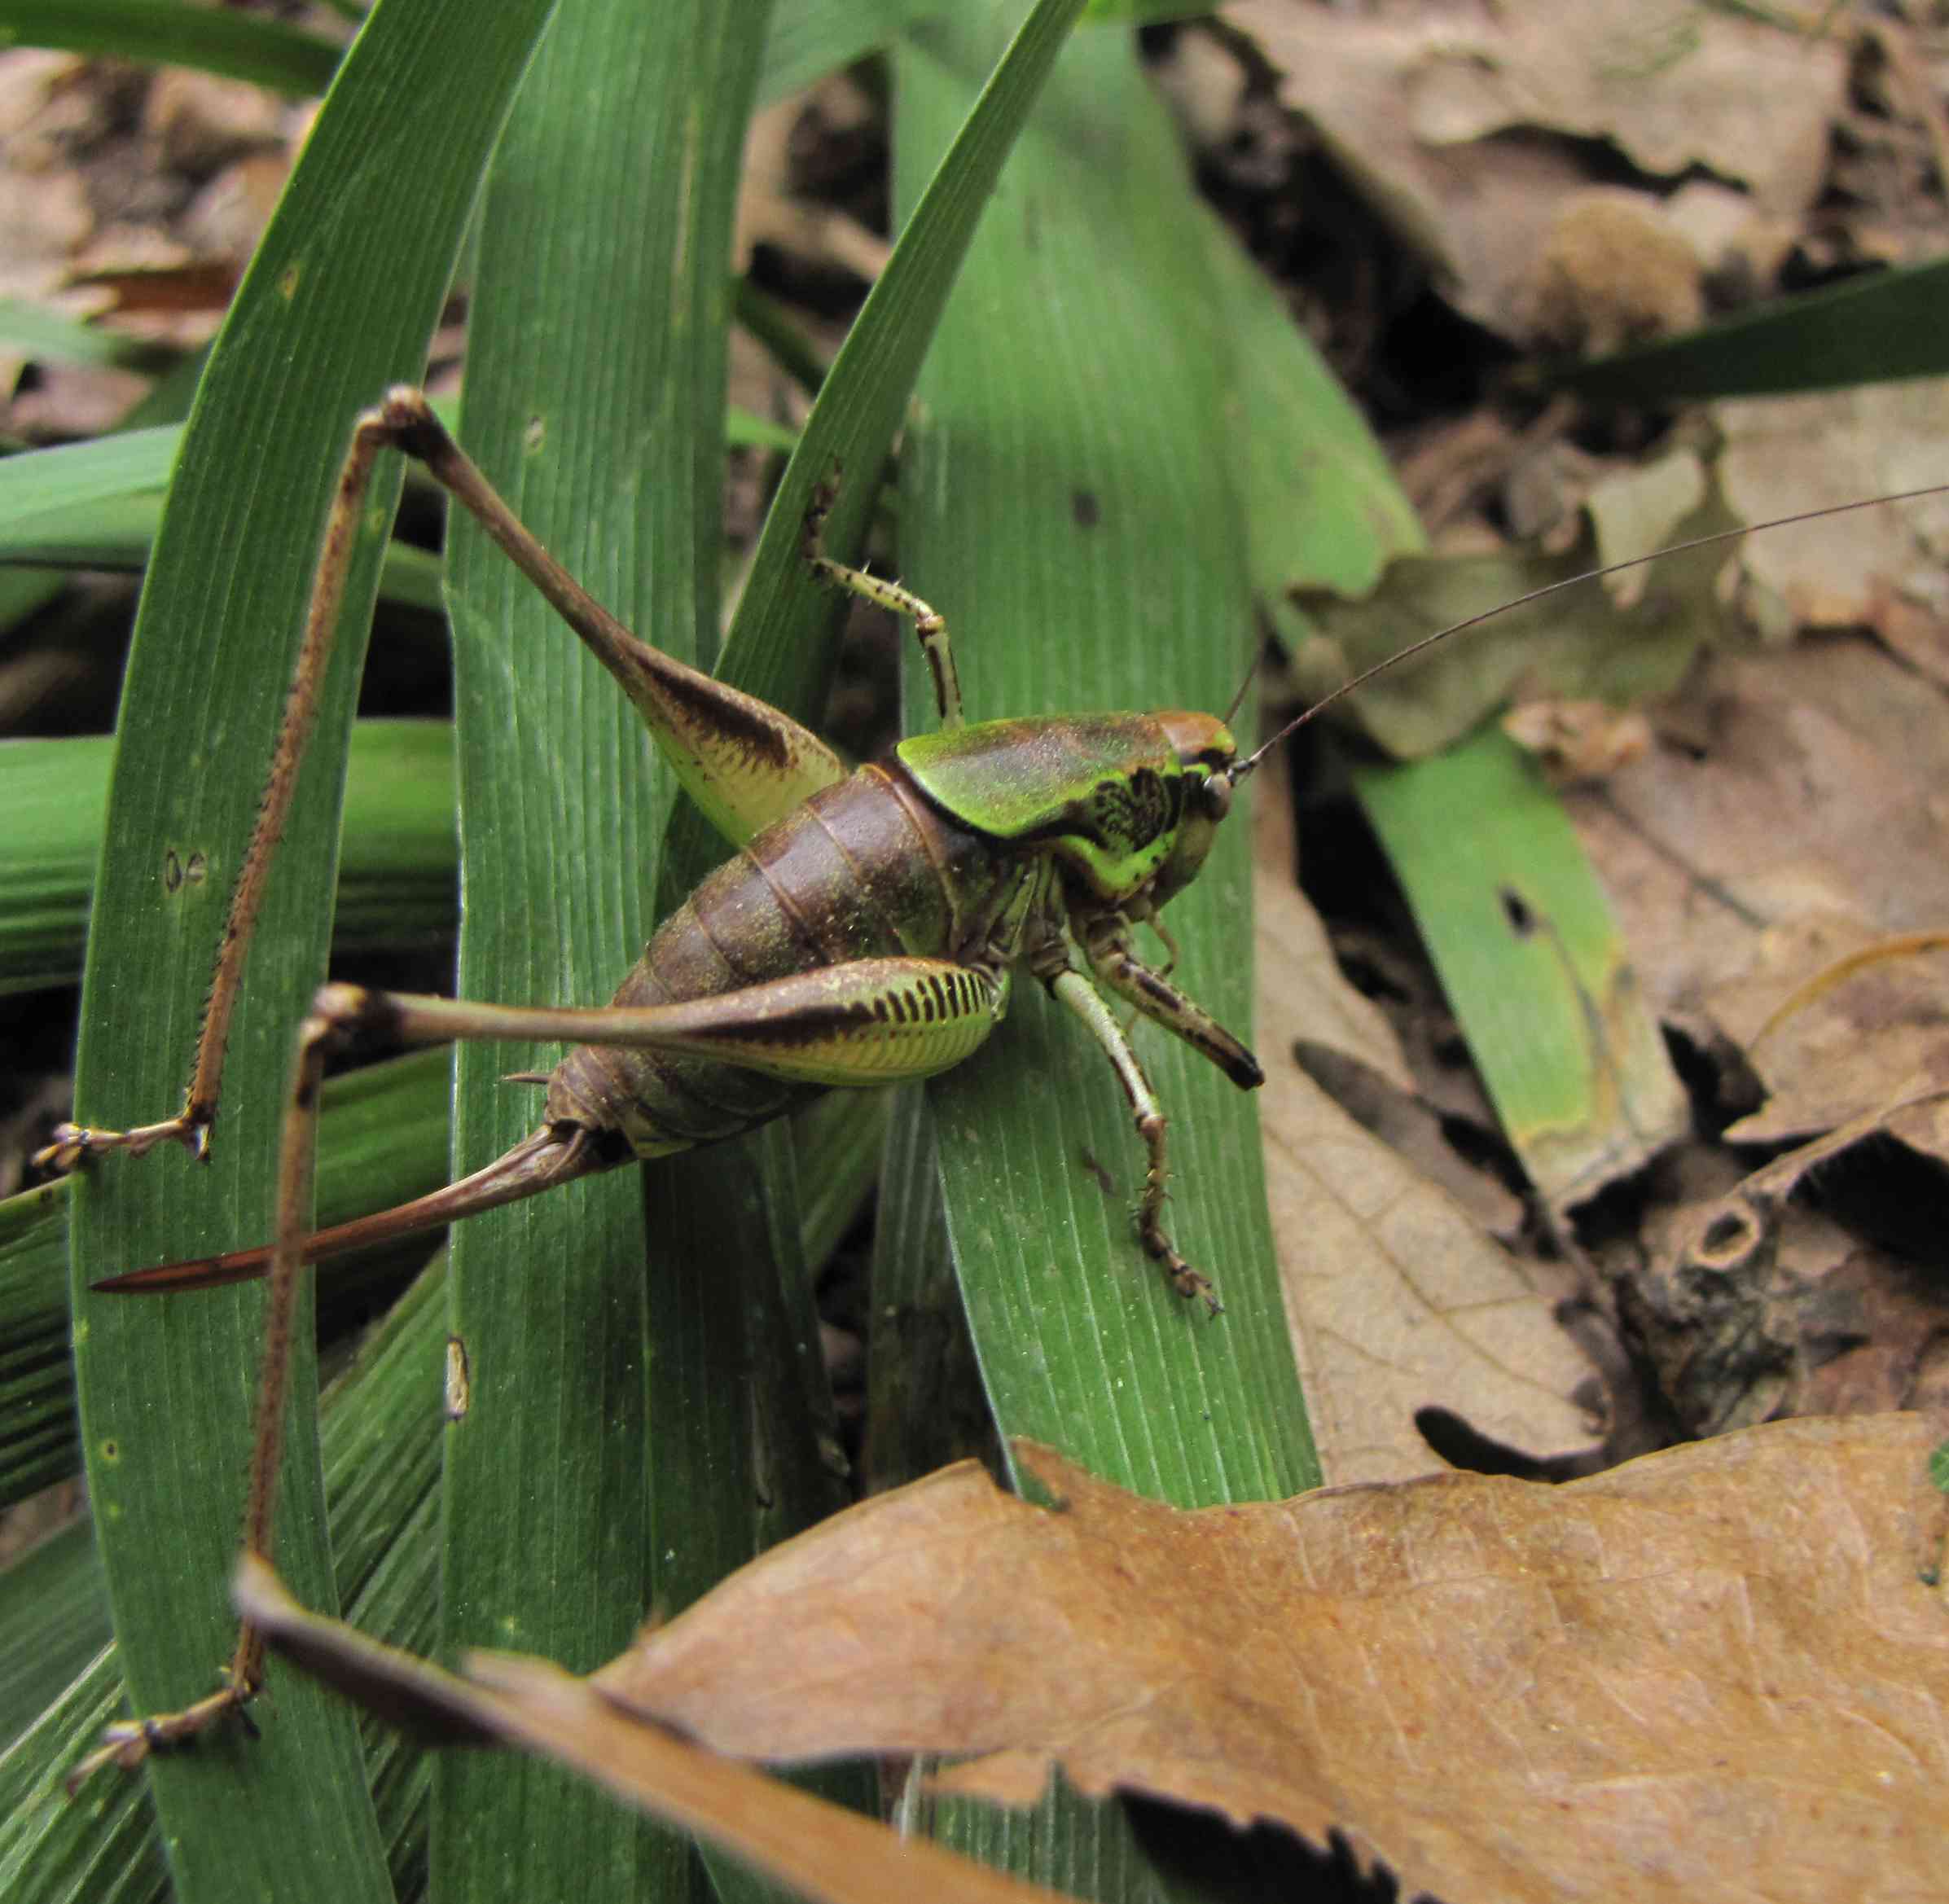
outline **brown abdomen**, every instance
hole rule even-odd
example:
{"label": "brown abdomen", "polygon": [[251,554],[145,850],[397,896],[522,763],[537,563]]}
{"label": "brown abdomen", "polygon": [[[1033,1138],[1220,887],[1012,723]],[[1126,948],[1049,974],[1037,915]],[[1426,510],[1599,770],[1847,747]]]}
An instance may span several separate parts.
{"label": "brown abdomen", "polygon": [[[914,790],[898,765],[867,766],[817,795],[761,834],[706,879],[659,929],[612,1000],[617,1005],[642,1006],[724,995],[770,979],[875,955],[958,956],[980,938],[1012,866],[996,859],[992,845],[939,814]],[[660,1155],[748,1130],[816,1094],[816,1087],[788,1084],[713,1061],[590,1046],[572,1051],[552,1075],[547,1117],[622,1134],[640,1156]]]}

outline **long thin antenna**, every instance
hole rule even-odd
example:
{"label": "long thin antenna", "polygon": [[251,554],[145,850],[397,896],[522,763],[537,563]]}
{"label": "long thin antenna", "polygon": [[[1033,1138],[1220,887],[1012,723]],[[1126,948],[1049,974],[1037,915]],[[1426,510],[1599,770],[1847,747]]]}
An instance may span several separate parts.
{"label": "long thin antenna", "polygon": [[1223,717],[1227,726],[1235,719],[1246,699],[1258,672],[1262,656],[1256,656],[1248,665],[1239,687],[1228,704]]}
{"label": "long thin antenna", "polygon": [[1889,495],[1827,507],[1699,537],[1642,555],[1616,562],[1545,585],[1419,639],[1353,677],[1305,710],[1231,770],[1228,777],[1234,785],[1250,773],[1272,748],[1339,701],[1370,682],[1455,634],[1554,594],[1662,559],[1766,531],[1863,509],[1949,493],[1949,484],[1938,484]]}

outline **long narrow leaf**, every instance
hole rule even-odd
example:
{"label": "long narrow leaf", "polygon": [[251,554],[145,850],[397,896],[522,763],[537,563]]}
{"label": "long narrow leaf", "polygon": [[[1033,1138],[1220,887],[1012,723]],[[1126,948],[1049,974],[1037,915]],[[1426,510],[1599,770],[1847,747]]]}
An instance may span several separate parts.
{"label": "long narrow leaf", "polygon": [[1429,760],[1359,768],[1354,788],[1400,881],[1505,1134],[1545,1207],[1559,1216],[1613,1182],[1633,1174],[1689,1130],[1690,1108],[1607,897],[1569,818],[1538,767],[1498,727],[1492,726]]}
{"label": "long narrow leaf", "polygon": [[[441,1279],[437,1269],[420,1279],[321,1399],[322,1448],[340,1597],[353,1623],[410,1650],[425,1651],[433,1640],[437,1550],[432,1525],[439,1447],[437,1411],[428,1404],[437,1390],[444,1344]],[[81,1730],[97,1729],[121,1700],[118,1656],[111,1646],[94,1658],[0,1759],[0,1893],[12,1904],[142,1904],[168,1896],[166,1868],[152,1806],[140,1780],[108,1783],[89,1806],[69,1805],[58,1786],[62,1746]],[[361,1723],[388,1862],[402,1897],[424,1891],[427,1773],[423,1757],[395,1734],[368,1720]],[[85,1606],[103,1591],[93,1555],[73,1560],[59,1591]],[[0,1595],[15,1590],[11,1573],[0,1585]]]}
{"label": "long narrow leaf", "polygon": [[[1047,112],[1025,134],[929,358],[902,467],[902,568],[956,630],[964,683],[979,717],[1167,707],[1222,709],[1237,688],[1253,638],[1243,549],[1223,453],[1224,368],[1183,346],[1196,333],[1173,308],[1203,293],[1174,274],[1174,218],[1196,228],[1196,210],[1167,121],[1120,37],[1086,33],[1064,57]],[[1216,1321],[1175,1296],[1138,1249],[1129,1220],[1143,1161],[1127,1108],[1098,1049],[1027,985],[1018,986],[1007,1025],[978,1058],[933,1086],[949,1217],[990,1393],[1004,1433],[1050,1437],[1107,1476],[1189,1504],[1304,1486],[1311,1462],[1265,1228],[1249,1099],[1185,1047],[1141,1020],[1135,1042],[1173,1120],[1172,1224],[1185,1251],[1217,1281],[1227,1310]],[[1245,909],[1244,829],[1235,823],[1168,919],[1182,950],[1176,976],[1221,1019],[1249,1029],[1250,985],[1235,922]],[[952,118],[992,32],[964,15],[916,32],[901,65],[897,148],[920,160]]]}
{"label": "long narrow leaf", "polygon": [[[731,195],[764,27],[764,6],[572,0],[562,7],[503,141],[484,208],[462,436],[538,535],[622,619],[687,659],[713,626]],[[453,1247],[450,1331],[472,1375],[470,1405],[448,1431],[442,1632],[446,1646],[511,1645],[586,1667],[620,1648],[651,1604],[652,1554],[690,1533],[648,1524],[664,1450],[646,1446],[651,1380],[665,1381],[664,1346],[647,1336],[642,1180],[632,1169],[463,1225]],[[651,927],[657,841],[670,787],[628,701],[472,524],[456,520],[450,561],[466,904],[459,972],[463,996],[596,1003],[608,995]],[[604,1896],[674,1895],[687,1884],[688,1849],[534,1761],[452,1754],[436,1767],[433,1883],[447,1898],[551,1894],[564,1880]],[[551,1065],[557,1052],[463,1046],[456,1070],[456,1171],[479,1167],[534,1125],[535,1094],[497,1081],[511,1068]]]}
{"label": "long narrow leaf", "polygon": [[[68,1212],[74,1187],[71,1180],[49,1184],[0,1202],[0,1507],[79,1472],[82,1452],[76,1424],[68,1320]],[[423,1194],[446,1181],[449,1122],[449,1070],[436,1053],[419,1053],[327,1081],[323,1095],[317,1195],[318,1221],[329,1226]],[[353,1258],[326,1274],[337,1282],[358,1266]]]}
{"label": "long narrow leaf", "polygon": [[1949,337],[1940,318],[1949,282],[1949,261],[1937,259],[1776,301],[1670,339],[1582,366],[1565,366],[1552,379],[1601,401],[1665,407],[1683,401],[1825,389],[1949,372]]}
{"label": "long narrow leaf", "polygon": [[[455,909],[450,729],[431,722],[360,722],[353,734],[345,797],[345,840],[333,944],[340,951],[425,943],[450,930]],[[104,831],[112,744],[103,738],[79,738],[0,743],[0,994],[72,983],[81,970],[92,889]]]}
{"label": "long narrow leaf", "polygon": [[[97,893],[77,1094],[81,1115],[114,1125],[156,1118],[178,1104],[228,890],[255,808],[331,490],[352,415],[390,381],[419,371],[485,158],[547,6],[529,0],[483,10],[452,0],[382,0],[342,68],[204,376],[152,565],[126,682],[108,844]],[[94,1275],[263,1236],[294,1025],[322,970],[344,741],[359,643],[352,640],[335,672],[305,790],[267,906],[234,1037],[214,1162],[198,1169],[180,1152],[112,1162],[78,1187],[74,1213],[77,1360],[91,1489],[131,1699],[152,1710],[209,1692],[230,1641],[222,1586],[235,1541],[257,1348],[259,1304],[249,1291],[143,1305],[90,1296]],[[385,1874],[353,1731],[345,1716],[292,1685],[256,1746],[233,1728],[200,1753],[151,1767],[180,1898],[382,1895]],[[307,1593],[330,1599],[314,1450],[301,1437],[288,1471],[280,1549]],[[352,628],[370,607],[379,537],[367,537],[346,598]],[[383,524],[388,484],[380,483],[372,521]],[[205,879],[180,876],[200,858]]]}
{"label": "long narrow leaf", "polygon": [[99,57],[189,66],[299,95],[318,93],[330,84],[343,50],[333,43],[263,17],[160,0],[0,0],[0,31],[15,43],[55,47]]}
{"label": "long narrow leaf", "polygon": [[[1227,704],[1243,675],[1253,637],[1246,546],[1225,459],[1231,386],[1208,276],[1184,270],[1206,236],[1167,122],[1122,37],[1084,33],[1064,56],[1045,107],[1011,161],[924,371],[902,467],[901,568],[910,583],[950,618],[973,717]],[[1144,1171],[1129,1110],[1100,1051],[1030,983],[1019,978],[1007,1023],[977,1058],[931,1086],[948,1226],[987,1391],[1003,1434],[1049,1440],[1106,1478],[1186,1505],[1278,1496],[1317,1480],[1267,1233],[1255,1126],[1248,1101],[1209,1066],[1140,1020],[1135,1042],[1172,1121],[1171,1226],[1182,1248],[1218,1283],[1227,1313],[1215,1320],[1174,1294],[1137,1247],[1129,1216]],[[1058,1798],[1029,1822],[980,1819],[957,1809],[943,1823],[952,1839],[1038,1878],[1101,1897],[1152,1895],[1160,1883],[1118,1813]],[[1171,906],[1179,982],[1241,1033],[1250,1029],[1244,827],[1234,819],[1196,884]],[[991,7],[915,28],[897,68],[897,195],[902,203],[958,112],[997,30]]]}

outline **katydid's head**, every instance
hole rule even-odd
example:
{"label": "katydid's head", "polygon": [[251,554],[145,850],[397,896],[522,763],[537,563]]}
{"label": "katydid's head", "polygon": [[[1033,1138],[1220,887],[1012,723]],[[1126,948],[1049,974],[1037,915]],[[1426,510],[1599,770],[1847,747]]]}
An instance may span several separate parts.
{"label": "katydid's head", "polygon": [[1236,744],[1227,726],[1216,717],[1193,712],[1167,711],[1156,716],[1182,771],[1183,800],[1169,855],[1155,875],[1150,894],[1152,906],[1161,906],[1195,880],[1205,862],[1218,828],[1231,807],[1232,770],[1237,757]]}

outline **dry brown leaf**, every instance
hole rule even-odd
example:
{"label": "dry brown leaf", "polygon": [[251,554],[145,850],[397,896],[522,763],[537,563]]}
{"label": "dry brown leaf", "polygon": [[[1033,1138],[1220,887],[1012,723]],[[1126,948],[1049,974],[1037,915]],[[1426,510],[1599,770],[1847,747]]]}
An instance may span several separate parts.
{"label": "dry brown leaf", "polygon": [[1942,686],[1949,686],[1949,615],[1943,612],[1942,604],[1949,604],[1949,576],[1943,577],[1943,586],[1932,597],[1933,605],[1885,595],[1871,603],[1869,624],[1885,645],[1907,664]]}
{"label": "dry brown leaf", "polygon": [[[1745,521],[1754,522],[1942,482],[1949,471],[1949,379],[1933,377],[1820,395],[1740,400],[1713,406],[1712,419],[1726,438],[1717,466],[1724,498]],[[1748,603],[1755,619],[1777,630],[1873,625],[1890,596],[1942,608],[1949,573],[1949,497],[1934,496],[1796,525],[1790,533],[1750,537],[1740,545],[1737,559],[1755,594]]]}
{"label": "dry brown leaf", "polygon": [[[1521,1239],[1529,1214],[1525,1199],[1509,1187],[1500,1167],[1503,1156],[1491,1115],[1481,1105],[1460,1116],[1446,1110],[1424,1087],[1405,1093],[1396,1083],[1334,1050],[1302,1038],[1292,1051],[1302,1069],[1349,1116],[1451,1198],[1482,1233],[1508,1246]],[[1440,1000],[1429,1002],[1430,1013],[1442,1013],[1442,1030],[1431,1030],[1424,1042],[1431,1046],[1453,1031]],[[1332,1480],[1406,1478],[1420,1467],[1398,1474],[1334,1475]],[[1458,1074],[1459,1061],[1443,1073],[1444,1082]],[[1459,1059],[1451,1045],[1444,1050]]]}
{"label": "dry brown leaf", "polygon": [[1883,932],[1921,929],[1949,919],[1949,732],[1938,691],[1863,639],[1808,643],[1765,657],[1714,656],[1657,726],[1675,739],[1594,792],[1570,792],[1565,801],[1613,902],[1648,999],[1660,1012],[1696,1011],[1715,987],[1739,979],[1753,966],[1761,932],[1800,917],[1827,913],[1856,916]]}
{"label": "dry brown leaf", "polygon": [[775,1761],[891,1750],[985,1754],[947,1776],[949,1788],[1020,1804],[1038,1795],[1052,1761],[1086,1792],[1141,1791],[1215,1810],[1236,1822],[1274,1818],[1316,1838],[1335,1828],[1398,1873],[1404,1889],[1503,1899],[1887,1900],[1939,1896],[1949,1806],[1949,1611],[1940,1582],[1949,1505],[1926,1480],[1934,1429],[1913,1415],[1785,1423],[1654,1455],[1565,1488],[1463,1474],[1187,1513],[1122,1493],[1043,1450],[1019,1450],[1058,1504],[1051,1513],[1003,1494],[971,1463],[866,1503],[764,1557],[593,1678],[605,1696],[724,1752]]}
{"label": "dry brown leaf", "polygon": [[[1267,1186],[1294,1348],[1323,1474],[1337,1482],[1406,1478],[1436,1465],[1416,1418],[1425,1409],[1451,1415],[1485,1441],[1543,1463],[1586,1462],[1601,1437],[1601,1379],[1582,1349],[1557,1322],[1553,1302],[1529,1278],[1524,1265],[1490,1241],[1446,1195],[1341,1111],[1301,1073],[1280,1113],[1282,1136],[1267,1143]],[[1309,1130],[1290,1107],[1303,1095],[1312,1114]]]}
{"label": "dry brown leaf", "polygon": [[1426,1472],[1433,1463],[1414,1421],[1417,1410],[1435,1406],[1458,1416],[1486,1439],[1547,1459],[1583,1454],[1593,1442],[1593,1423],[1573,1397],[1596,1384],[1596,1372],[1515,1259],[1490,1239],[1455,1201],[1337,1107],[1278,1044],[1266,1040],[1268,1077],[1261,1102],[1268,1197],[1294,1345],[1323,1473],[1336,1481],[1393,1479]]}
{"label": "dry brown leaf", "polygon": [[[1812,201],[1825,168],[1828,125],[1844,105],[1847,57],[1840,43],[1797,35],[1729,9],[1701,8],[1686,0],[1505,0],[1492,8],[1427,0],[1354,9],[1293,5],[1287,0],[1232,0],[1223,13],[1280,71],[1283,101],[1307,116],[1400,230],[1453,279],[1461,309],[1491,327],[1504,327],[1521,302],[1569,200],[1592,182],[1571,141],[1609,139],[1645,173],[1676,178],[1694,166],[1746,184],[1767,212],[1798,213]],[[1555,148],[1534,138],[1538,132],[1565,135]],[[1619,283],[1628,310],[1640,287]]]}
{"label": "dry brown leaf", "polygon": [[1552,1304],[1470,1213],[1408,1160],[1341,1109],[1293,1058],[1297,1043],[1341,1053],[1407,1096],[1415,1090],[1411,1074],[1387,1020],[1342,976],[1318,918],[1294,888],[1284,791],[1261,798],[1255,811],[1256,1038],[1268,1079],[1258,1098],[1269,1200],[1295,1349],[1323,1475],[1332,1482],[1397,1480],[1425,1472],[1434,1463],[1415,1419],[1423,1407],[1443,1408],[1489,1440],[1544,1459],[1587,1452],[1592,1424],[1573,1395],[1596,1384],[1594,1369],[1556,1321]]}
{"label": "dry brown leaf", "polygon": [[832,1904],[887,1904],[888,1900],[924,1897],[955,1904],[1067,1904],[1055,1893],[959,1858],[924,1840],[904,1839],[882,1824],[712,1755],[622,1713],[590,1685],[544,1661],[507,1655],[475,1655],[465,1680],[300,1608],[265,1564],[246,1556],[236,1582],[237,1602],[283,1656],[429,1743],[449,1745],[512,1744],[581,1773],[642,1812],[709,1840],[806,1897]]}
{"label": "dry brown leaf", "polygon": [[[1763,1108],[1728,1130],[1732,1142],[1771,1144],[1796,1141],[1843,1127],[1899,1098],[1930,1090],[1949,1090],[1949,963],[1940,953],[1916,952],[1864,966],[1774,1022],[1779,1003],[1838,960],[1872,945],[1881,936],[1859,920],[1815,915],[1792,921],[1761,937],[1751,971],[1710,994],[1706,1004],[1714,1019],[1741,1046],[1768,1094]],[[1890,1134],[1939,1161],[1949,1162],[1949,1104],[1940,1099],[1895,1113],[1885,1125]]]}
{"label": "dry brown leaf", "polygon": [[1599,782],[1649,753],[1654,739],[1648,720],[1637,709],[1618,710],[1600,700],[1574,699],[1538,700],[1516,704],[1501,719],[1502,730],[1520,746],[1537,757],[1554,784],[1561,786]]}

